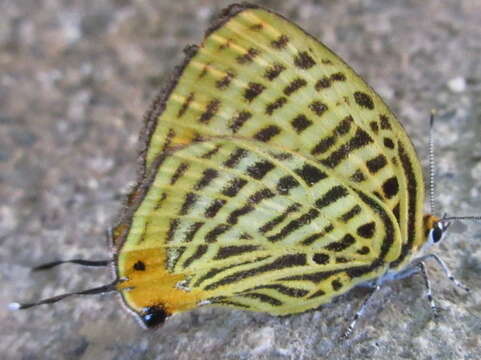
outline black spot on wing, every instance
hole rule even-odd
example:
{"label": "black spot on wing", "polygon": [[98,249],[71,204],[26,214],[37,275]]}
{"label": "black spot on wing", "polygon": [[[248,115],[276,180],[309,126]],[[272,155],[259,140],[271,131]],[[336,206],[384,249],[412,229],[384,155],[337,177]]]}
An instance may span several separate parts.
{"label": "black spot on wing", "polygon": [[231,228],[229,225],[223,224],[219,224],[221,225],[217,225],[214,229],[207,233],[205,237],[205,241],[208,243],[211,243],[216,242],[218,237],[229,230]]}
{"label": "black spot on wing", "polygon": [[205,111],[200,116],[198,120],[200,122],[204,124],[206,124],[215,116],[219,109],[221,103],[219,99],[214,99],[208,103]]}
{"label": "black spot on wing", "polygon": [[198,198],[198,195],[190,192],[186,194],[185,199],[180,211],[180,215],[186,215],[192,206],[194,205]]}
{"label": "black spot on wing", "polygon": [[311,223],[315,219],[319,216],[320,212],[315,209],[310,209],[308,212],[291,221],[285,226],[277,233],[267,238],[274,243],[283,239],[293,232]]}
{"label": "black spot on wing", "polygon": [[239,256],[256,250],[260,247],[256,245],[234,245],[232,246],[226,246],[219,248],[219,249],[215,257],[216,260],[220,260],[235,256]]}
{"label": "black spot on wing", "polygon": [[233,197],[235,197],[238,193],[247,183],[248,182],[244,179],[240,178],[233,178],[235,179],[231,180],[229,184],[223,189],[222,194],[226,196]]}
{"label": "black spot on wing", "polygon": [[379,155],[372,159],[367,161],[366,165],[368,169],[371,174],[375,174],[376,173],[387,165],[387,160],[384,154],[379,154]]}
{"label": "black spot on wing", "polygon": [[319,101],[313,101],[309,106],[310,110],[318,116],[322,116],[322,114],[326,112],[328,109],[327,105]]}
{"label": "black spot on wing", "polygon": [[299,68],[305,70],[309,69],[315,65],[316,63],[312,57],[305,51],[301,51],[295,56],[294,61],[294,65]]}
{"label": "black spot on wing", "polygon": [[139,271],[145,271],[146,268],[145,263],[139,260],[139,261],[136,262],[133,266],[134,270]]}
{"label": "black spot on wing", "polygon": [[301,244],[305,246],[309,246],[313,244],[319,239],[323,237],[334,230],[334,226],[331,224],[329,224],[320,232],[315,233],[311,235],[310,235],[301,241]]}
{"label": "black spot on wing", "polygon": [[325,247],[326,249],[331,251],[338,252],[345,250],[356,242],[355,238],[351,235],[347,234],[339,241],[332,242]]}
{"label": "black spot on wing", "polygon": [[307,85],[307,81],[301,78],[297,78],[295,79],[285,87],[283,91],[286,96],[289,96],[297,91],[303,87]]}
{"label": "black spot on wing", "polygon": [[304,164],[302,168],[293,170],[304,180],[304,181],[307,185],[311,186],[323,179],[327,178],[327,175],[318,168],[309,164]]}
{"label": "black spot on wing", "polygon": [[297,288],[289,287],[279,284],[270,284],[266,285],[260,285],[253,288],[251,289],[253,290],[266,289],[272,289],[284,295],[286,295],[290,297],[301,298],[308,294],[307,290]]}
{"label": "black spot on wing", "polygon": [[294,177],[290,175],[283,176],[285,177],[280,178],[277,184],[276,188],[278,192],[282,195],[287,195],[289,192],[289,190],[295,187],[299,186],[299,183]]}
{"label": "black spot on wing", "polygon": [[289,41],[289,39],[286,35],[282,34],[283,35],[280,35],[278,39],[271,41],[271,44],[273,48],[278,49],[284,49],[287,45]]}
{"label": "black spot on wing", "polygon": [[227,219],[227,223],[231,225],[234,225],[238,223],[239,217],[243,216],[255,210],[254,206],[247,204],[235,210],[230,213],[228,218]]}
{"label": "black spot on wing", "polygon": [[326,295],[325,291],[324,291],[320,289],[321,290],[318,290],[307,298],[310,299],[311,299],[324,296],[325,295]]}
{"label": "black spot on wing", "polygon": [[315,85],[315,89],[318,91],[328,88],[332,85],[333,82],[338,81],[346,81],[346,76],[342,73],[340,71],[329,76],[325,76],[318,80]]}
{"label": "black spot on wing", "polygon": [[321,161],[322,164],[330,168],[334,168],[347,158],[348,155],[355,150],[363,147],[373,142],[372,138],[362,129],[358,128],[355,135],[346,143],[345,143],[332,153],[326,158]]}
{"label": "black spot on wing", "polygon": [[333,290],[336,291],[340,289],[343,285],[341,281],[337,279],[336,279],[331,282],[331,283]]}
{"label": "black spot on wing", "polygon": [[371,238],[374,236],[375,230],[376,225],[375,222],[369,222],[358,227],[357,230],[357,234],[364,238]]}
{"label": "black spot on wing", "polygon": [[185,113],[189,107],[190,103],[194,100],[195,95],[191,92],[185,100],[178,112],[177,115],[178,118],[182,117]]}
{"label": "black spot on wing", "polygon": [[284,65],[277,63],[275,63],[267,68],[266,69],[264,74],[264,78],[269,79],[267,80],[271,81],[277,78],[286,68]]}
{"label": "black spot on wing", "polygon": [[246,53],[237,57],[236,60],[239,64],[244,65],[250,63],[252,63],[254,58],[258,56],[260,53],[260,51],[254,48],[249,48]]}
{"label": "black spot on wing", "polygon": [[309,120],[305,115],[301,114],[297,116],[291,121],[292,128],[293,127],[298,134],[305,130],[307,128],[312,125],[312,121]]}
{"label": "black spot on wing", "polygon": [[287,217],[290,213],[296,212],[301,208],[301,204],[297,203],[291,205],[282,213],[278,216],[269,221],[260,227],[258,230],[261,233],[265,233],[274,229],[275,226],[283,222]]}
{"label": "black spot on wing", "polygon": [[362,209],[361,208],[358,204],[356,204],[349,210],[342,215],[341,214],[340,221],[346,223],[353,218],[361,213]]}
{"label": "black spot on wing", "polygon": [[381,114],[379,118],[380,118],[380,121],[381,129],[386,130],[392,130],[391,124],[390,124],[388,116]]}
{"label": "black spot on wing", "polygon": [[248,102],[252,102],[255,98],[261,94],[266,88],[265,86],[259,83],[251,82],[249,82],[248,86],[245,90],[244,93],[244,97]]}
{"label": "black spot on wing", "polygon": [[195,186],[195,190],[201,190],[210,184],[219,174],[217,170],[211,168],[207,168],[209,169],[204,170],[202,176]]}
{"label": "black spot on wing", "polygon": [[270,125],[262,129],[254,135],[254,139],[255,139],[262,142],[267,142],[277,135],[281,132],[281,130],[278,126],[274,125]]}
{"label": "black spot on wing", "polygon": [[369,247],[365,246],[363,247],[356,252],[361,255],[366,255],[370,253],[370,251]]}
{"label": "black spot on wing", "polygon": [[386,137],[383,140],[383,142],[385,146],[386,147],[390,149],[394,149],[395,145],[393,141],[390,138]]}
{"label": "black spot on wing", "polygon": [[320,89],[325,89],[330,87],[331,85],[331,81],[329,77],[325,76],[324,77],[318,80],[315,85],[315,89],[318,91],[322,90]]}
{"label": "black spot on wing", "polygon": [[271,296],[261,293],[252,292],[244,294],[238,296],[241,296],[251,298],[258,300],[261,302],[266,303],[272,306],[279,306],[283,305],[282,301],[279,300]]}
{"label": "black spot on wing", "polygon": [[177,168],[172,176],[170,180],[170,185],[173,185],[177,182],[179,178],[183,176],[183,175],[189,167],[188,163],[181,163]]}
{"label": "black spot on wing", "polygon": [[244,124],[244,123],[252,117],[252,113],[251,113],[247,111],[242,111],[240,112],[234,116],[230,122],[229,127],[233,132],[233,133],[237,133],[239,130]]}
{"label": "black spot on wing", "polygon": [[216,215],[223,206],[225,205],[226,201],[227,200],[221,199],[214,199],[209,206],[205,211],[204,215],[208,218],[212,218],[216,216]]}
{"label": "black spot on wing", "polygon": [[385,196],[389,199],[397,195],[399,191],[399,185],[398,181],[396,177],[391,177],[384,182],[382,186]]}
{"label": "black spot on wing", "polygon": [[329,263],[329,259],[330,259],[329,255],[328,255],[324,253],[317,253],[313,255],[313,261],[317,264],[321,265],[325,265]]}
{"label": "black spot on wing", "polygon": [[202,155],[201,156],[202,159],[209,159],[214,155],[220,150],[221,146],[222,145],[218,144],[216,146]]}
{"label": "black spot on wing", "polygon": [[354,93],[354,99],[357,104],[361,107],[366,108],[370,110],[374,110],[374,103],[370,95],[367,94],[363,92],[358,91]]}
{"label": "black spot on wing", "polygon": [[364,174],[361,169],[357,169],[355,173],[350,177],[351,180],[358,183],[366,180],[366,178]]}
{"label": "black spot on wing", "polygon": [[287,98],[285,97],[280,97],[273,102],[267,105],[265,109],[265,113],[269,115],[271,115],[275,112],[274,111],[279,109],[283,107],[287,102]]}
{"label": "black spot on wing", "polygon": [[249,27],[250,30],[257,32],[262,30],[264,26],[262,23],[257,23],[259,24],[254,24]]}
{"label": "black spot on wing", "polygon": [[169,224],[169,228],[167,232],[167,235],[166,242],[171,242],[173,239],[178,226],[179,226],[179,220],[177,219],[172,219]]}
{"label": "black spot on wing", "polygon": [[187,242],[191,242],[194,238],[196,234],[205,223],[203,222],[194,222],[189,228],[185,235],[184,241]]}
{"label": "black spot on wing", "polygon": [[348,195],[348,192],[346,188],[342,186],[338,185],[333,187],[324,194],[320,199],[316,200],[315,204],[317,208],[321,209],[330,205],[336,202],[340,199]]}
{"label": "black spot on wing", "polygon": [[187,268],[189,266],[197,260],[199,260],[206,252],[207,254],[208,246],[206,245],[199,245],[196,250],[194,254],[193,254],[188,258],[186,259],[182,265],[183,268]]}
{"label": "black spot on wing", "polygon": [[338,81],[343,82],[341,81],[346,81],[346,77],[344,73],[340,72],[339,72],[332,74],[330,77],[332,81]]}
{"label": "black spot on wing", "polygon": [[216,81],[216,88],[223,90],[229,87],[230,84],[232,80],[235,76],[233,72],[227,71],[225,76],[220,79]]}
{"label": "black spot on wing", "polygon": [[233,168],[236,167],[243,158],[247,156],[247,151],[244,149],[238,148],[232,152],[229,157],[224,163],[224,167],[225,166],[229,168]]}
{"label": "black spot on wing", "polygon": [[265,160],[261,161],[259,161],[248,167],[246,171],[248,175],[255,179],[259,180],[263,178],[268,172],[275,168],[275,165],[269,161]]}
{"label": "black spot on wing", "polygon": [[261,202],[262,200],[271,198],[275,196],[275,195],[270,189],[266,188],[263,189],[258,191],[249,197],[249,201],[253,203],[253,204],[257,204]]}
{"label": "black spot on wing", "polygon": [[330,148],[336,144],[337,137],[335,135],[331,135],[324,138],[312,149],[311,153],[312,155],[316,155],[321,154],[327,152]]}

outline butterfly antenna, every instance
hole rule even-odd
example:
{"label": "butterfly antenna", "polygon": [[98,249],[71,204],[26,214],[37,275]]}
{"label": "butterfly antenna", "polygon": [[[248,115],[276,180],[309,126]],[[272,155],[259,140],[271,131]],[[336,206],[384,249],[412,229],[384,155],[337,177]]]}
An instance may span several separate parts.
{"label": "butterfly antenna", "polygon": [[45,304],[52,304],[60,301],[68,297],[75,296],[83,295],[87,295],[102,294],[116,291],[117,280],[112,282],[112,283],[98,287],[74,292],[67,293],[44,299],[35,302],[29,303],[20,303],[14,302],[9,304],[8,306],[10,310],[21,310],[30,308]]}
{"label": "butterfly antenna", "polygon": [[436,169],[434,135],[434,121],[436,113],[435,109],[431,110],[430,118],[429,141],[429,175],[430,209],[432,215],[437,214],[438,204],[437,200],[436,179],[437,176]]}
{"label": "butterfly antenna", "polygon": [[457,221],[455,220],[464,221],[475,221],[473,222],[481,221],[481,216],[459,216],[457,217],[444,217],[440,220],[443,221]]}
{"label": "butterfly antenna", "polygon": [[104,267],[109,265],[112,263],[112,259],[106,260],[100,260],[92,261],[94,260],[74,259],[69,259],[67,260],[59,260],[45,263],[38,266],[32,268],[32,271],[40,271],[47,270],[62,264],[69,263],[75,264],[88,267]]}

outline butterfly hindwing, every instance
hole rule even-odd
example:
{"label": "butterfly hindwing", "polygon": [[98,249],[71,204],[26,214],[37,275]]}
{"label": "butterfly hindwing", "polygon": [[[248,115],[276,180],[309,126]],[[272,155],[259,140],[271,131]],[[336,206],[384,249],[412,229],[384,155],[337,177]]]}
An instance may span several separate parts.
{"label": "butterfly hindwing", "polygon": [[[201,290],[205,299],[222,303],[233,297],[252,310],[261,310],[277,314],[303,311],[314,303],[318,305],[382,271],[383,264],[397,258],[400,250],[400,234],[393,216],[383,203],[363,192],[362,188],[340,178],[330,169],[315,161],[292,151],[257,141],[239,138],[218,138],[191,144],[175,151],[162,163],[133,219],[131,231],[124,247],[124,253],[134,250],[160,248],[166,258],[165,271],[182,276],[185,287]],[[257,291],[285,305],[280,307],[251,298]],[[281,285],[290,289],[295,296],[289,297],[287,290],[276,295]],[[258,284],[264,284],[262,292]]]}

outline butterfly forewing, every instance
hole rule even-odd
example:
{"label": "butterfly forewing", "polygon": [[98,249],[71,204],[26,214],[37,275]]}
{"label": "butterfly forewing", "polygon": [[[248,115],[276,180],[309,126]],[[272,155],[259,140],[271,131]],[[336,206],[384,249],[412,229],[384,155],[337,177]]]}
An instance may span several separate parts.
{"label": "butterfly forewing", "polygon": [[255,7],[232,6],[209,32],[200,47],[191,49],[179,76],[150,113],[147,129],[143,184],[136,188],[141,190],[141,199],[124,222],[129,229],[121,239],[118,275],[133,278],[140,275],[130,268],[153,248],[162,261],[153,262],[164,285],[159,289],[134,297],[138,284],[123,296],[133,309],[159,302],[173,312],[194,307],[200,300],[286,315],[312,308],[347,290],[361,281],[374,278],[391,263],[400,264],[409,251],[422,237],[423,180],[419,162],[410,141],[398,121],[372,89],[335,54],[295,25],[275,13]]}

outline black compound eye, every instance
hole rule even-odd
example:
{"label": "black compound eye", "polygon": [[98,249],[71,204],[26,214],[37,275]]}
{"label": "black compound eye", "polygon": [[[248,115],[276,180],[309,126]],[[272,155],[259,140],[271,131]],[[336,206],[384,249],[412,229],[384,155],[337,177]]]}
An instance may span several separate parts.
{"label": "black compound eye", "polygon": [[141,315],[140,313],[140,317],[144,325],[149,329],[157,327],[163,324],[168,316],[168,315],[163,308],[154,306],[152,307],[146,308],[146,309]]}
{"label": "black compound eye", "polygon": [[443,235],[443,230],[437,225],[436,224],[432,231],[432,237],[433,243],[436,243],[440,241]]}

